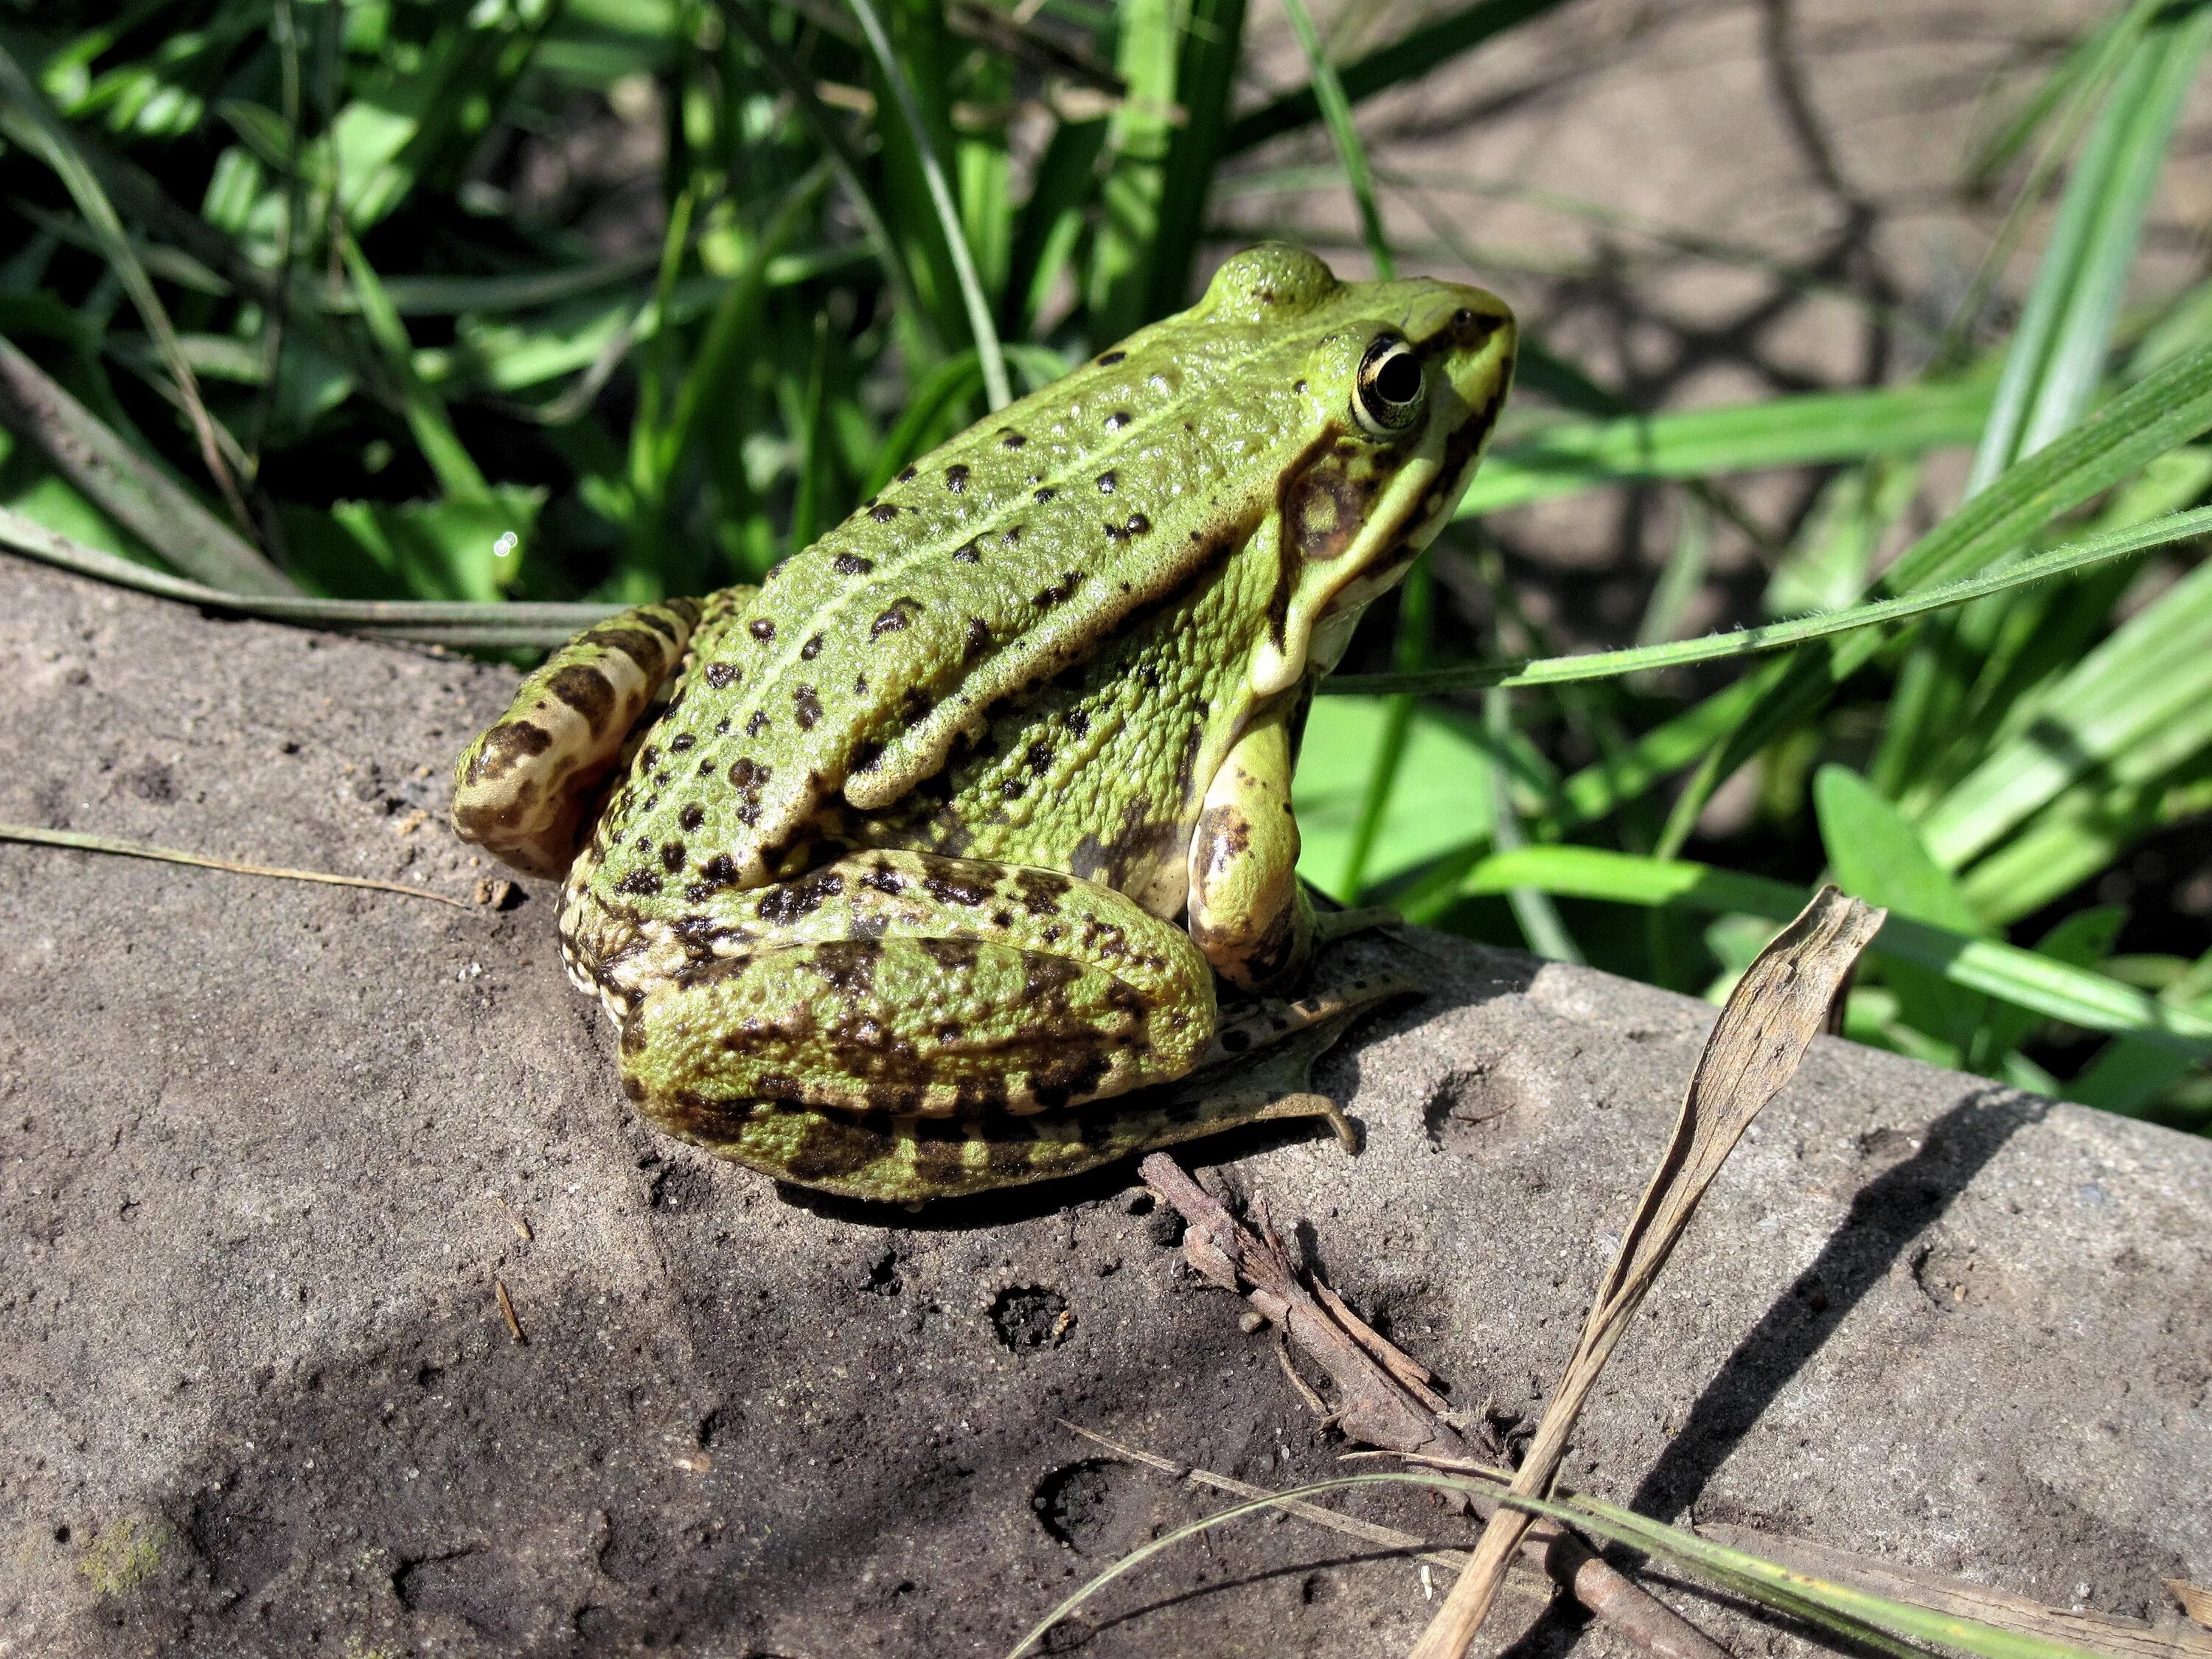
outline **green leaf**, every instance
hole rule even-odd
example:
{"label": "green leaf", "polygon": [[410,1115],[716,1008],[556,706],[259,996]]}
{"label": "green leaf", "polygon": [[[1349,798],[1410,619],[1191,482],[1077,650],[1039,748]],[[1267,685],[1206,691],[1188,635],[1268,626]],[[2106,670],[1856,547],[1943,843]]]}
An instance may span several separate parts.
{"label": "green leaf", "polygon": [[[1411,714],[1389,805],[1364,860],[1364,879],[1387,878],[1449,849],[1470,834],[1486,834],[1491,812],[1491,760],[1467,725],[1443,711],[1415,707]],[[1392,715],[1389,699],[1341,698],[1315,705],[1306,723],[1292,795],[1302,842],[1300,872],[1313,885],[1346,902],[1356,896],[1341,884],[1373,773],[1373,759]]]}
{"label": "green leaf", "polygon": [[[2137,1036],[2169,1051],[2195,1057],[2212,1054],[2212,1018],[2163,1006],[2131,987],[1994,939],[1973,939],[1893,914],[1870,948],[1879,957],[1937,969],[1948,981],[2093,1030]],[[1460,883],[1463,895],[1504,894],[1515,886],[1533,886],[1556,895],[1650,906],[1673,906],[1705,914],[1741,913],[1786,922],[1802,909],[1808,893],[1793,884],[1685,860],[1644,858],[1589,847],[1542,846],[1492,854],[1476,864]]]}
{"label": "green leaf", "polygon": [[[1894,807],[1845,767],[1823,766],[1815,775],[1813,799],[1833,877],[1846,893],[1901,915],[1961,934],[1978,935],[1985,931],[1948,872],[1929,855],[1917,832]],[[1923,969],[1891,962],[1884,966],[1885,977],[1898,994],[1902,1018],[1919,1030],[1965,1052],[1983,1012],[1983,999],[1958,991]]]}
{"label": "green leaf", "polygon": [[1823,840],[1836,880],[1845,892],[1878,906],[1962,933],[1978,934],[1985,931],[1949,873],[1931,857],[1918,832],[1886,800],[1847,768],[1830,763],[1819,769],[1813,790]]}

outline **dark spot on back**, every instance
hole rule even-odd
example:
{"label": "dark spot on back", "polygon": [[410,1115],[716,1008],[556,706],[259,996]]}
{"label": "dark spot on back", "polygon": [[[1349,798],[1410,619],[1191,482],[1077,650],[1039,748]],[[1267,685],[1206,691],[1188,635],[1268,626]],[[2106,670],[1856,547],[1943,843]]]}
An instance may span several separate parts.
{"label": "dark spot on back", "polygon": [[748,631],[757,639],[765,641],[772,640],[776,633],[774,621],[767,618],[756,618],[748,624]]}
{"label": "dark spot on back", "polygon": [[921,602],[911,596],[902,596],[888,607],[875,618],[871,627],[871,638],[879,638],[888,633],[902,630],[910,626],[914,616],[923,609]]}
{"label": "dark spot on back", "polygon": [[696,831],[703,821],[703,809],[695,802],[683,806],[678,815],[679,826],[688,833]]}
{"label": "dark spot on back", "polygon": [[869,509],[869,517],[879,523],[887,523],[896,516],[898,510],[896,505],[886,502],[879,502]]}
{"label": "dark spot on back", "polygon": [[866,574],[872,570],[874,565],[871,560],[848,553],[840,552],[832,561],[832,568],[839,574],[848,575]]}
{"label": "dark spot on back", "polygon": [[1018,449],[1027,441],[1024,435],[1010,428],[1001,428],[1000,441],[1003,447],[1009,449]]}
{"label": "dark spot on back", "polygon": [[810,730],[820,720],[822,710],[815,688],[809,684],[801,684],[794,688],[793,696],[796,720],[801,730]]}
{"label": "dark spot on back", "polygon": [[818,655],[823,645],[823,636],[817,633],[811,637],[803,646],[800,655],[803,660],[811,660]]}
{"label": "dark spot on back", "polygon": [[963,492],[969,475],[969,469],[967,465],[956,464],[947,468],[945,473],[945,479],[947,489],[956,494]]}
{"label": "dark spot on back", "polygon": [[708,684],[717,689],[724,689],[736,682],[739,676],[739,671],[732,664],[717,661],[708,664],[703,671],[703,676]]}
{"label": "dark spot on back", "polygon": [[770,718],[764,710],[756,710],[747,721],[745,730],[748,736],[757,737],[770,726]]}
{"label": "dark spot on back", "polygon": [[1096,482],[1097,489],[1103,494],[1114,494],[1116,488],[1118,480],[1116,472],[1110,470],[1098,476]]}
{"label": "dark spot on back", "polygon": [[910,483],[917,475],[917,468],[910,464],[897,475],[896,483]]}
{"label": "dark spot on back", "polygon": [[759,902],[757,913],[764,921],[785,926],[807,915],[844,891],[842,877],[834,870],[824,870],[771,889]]}
{"label": "dark spot on back", "polygon": [[1127,410],[1116,410],[1107,416],[1104,424],[1108,431],[1119,431],[1131,422],[1133,417]]}

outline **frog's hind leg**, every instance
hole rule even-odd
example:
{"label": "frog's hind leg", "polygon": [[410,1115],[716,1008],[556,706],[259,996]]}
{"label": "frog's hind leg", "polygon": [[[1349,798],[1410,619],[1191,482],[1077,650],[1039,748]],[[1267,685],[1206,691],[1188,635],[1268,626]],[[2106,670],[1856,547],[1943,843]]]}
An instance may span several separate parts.
{"label": "frog's hind leg", "polygon": [[574,860],[586,815],[632,731],[675,671],[702,612],[698,600],[671,599],[625,611],[576,635],[521,683],[507,713],[469,744],[456,763],[452,819],[457,834],[527,874],[559,878]]}
{"label": "frog's hind leg", "polygon": [[1310,1091],[1310,1069],[1360,1014],[1392,998],[1418,993],[1418,987],[1396,975],[1346,979],[1293,1002],[1267,1000],[1230,1008],[1197,1070],[1178,1082],[1063,1111],[1022,1115],[988,1111],[938,1117],[852,1114],[784,1100],[721,1101],[712,1114],[695,1115],[679,1131],[714,1153],[804,1186],[862,1200],[913,1204],[1075,1175],[1125,1158],[1212,1136],[1253,1123],[1286,1118],[1321,1118],[1350,1145],[1352,1126],[1332,1101]]}

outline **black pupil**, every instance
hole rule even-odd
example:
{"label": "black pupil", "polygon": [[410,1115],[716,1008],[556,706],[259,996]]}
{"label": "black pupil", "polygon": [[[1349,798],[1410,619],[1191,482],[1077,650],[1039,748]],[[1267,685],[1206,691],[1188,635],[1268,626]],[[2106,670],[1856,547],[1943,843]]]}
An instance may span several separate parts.
{"label": "black pupil", "polygon": [[1410,352],[1399,350],[1385,357],[1375,368],[1370,384],[1381,398],[1389,404],[1401,404],[1413,402],[1421,387],[1421,375],[1418,364]]}

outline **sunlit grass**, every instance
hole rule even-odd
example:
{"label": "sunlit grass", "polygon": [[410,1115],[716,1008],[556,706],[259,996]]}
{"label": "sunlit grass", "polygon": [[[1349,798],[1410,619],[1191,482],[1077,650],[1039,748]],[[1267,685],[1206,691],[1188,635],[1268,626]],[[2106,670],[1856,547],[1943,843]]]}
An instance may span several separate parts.
{"label": "sunlit grass", "polygon": [[[539,647],[597,608],[757,578],[937,441],[1189,299],[1215,252],[1208,215],[1343,191],[1373,270],[1488,257],[1451,204],[1503,195],[1660,251],[1798,282],[1757,252],[1642,222],[1613,206],[1370,157],[1360,132],[1365,100],[1542,16],[1547,0],[1472,0],[1340,64],[1302,0],[1282,15],[1305,55],[1307,85],[1240,98],[1246,0],[1059,0],[1016,11],[904,0],[796,6],[728,0],[495,0],[463,9],[418,0],[155,0],[132,11],[59,3],[0,31],[0,190],[10,222],[0,278],[3,543],[203,601],[466,645]],[[1779,900],[1830,872],[1899,916],[1850,1027],[1863,1039],[2189,1127],[2212,1123],[2198,1027],[2212,1012],[2212,962],[2131,944],[2196,936],[2170,917],[2065,921],[2148,842],[2212,812],[2212,582],[2191,568],[2212,460],[2212,284],[2142,302],[2135,249],[2212,27],[2212,8],[2120,7],[2045,75],[2000,86],[1960,185],[2013,194],[2003,229],[1948,326],[1820,283],[1918,343],[1929,368],[1917,380],[1690,410],[1631,409],[1593,372],[1531,337],[1515,407],[1456,523],[1395,604],[1382,606],[1311,724],[1298,787],[1311,880],[1342,898],[1392,901],[1434,924],[1703,992],[1723,984]],[[1694,503],[1666,582],[1618,651],[1576,658],[1540,636],[1508,592],[1468,603],[1500,569],[1486,519],[1628,483]],[[1768,564],[1765,627],[1679,639],[1702,576],[1701,526],[1744,532]],[[1743,474],[1827,468],[1819,509],[1783,524],[1744,509]],[[2056,209],[2014,320],[1996,276],[2047,201]],[[1759,811],[1725,834],[1699,830],[1723,785],[1748,772]],[[1941,450],[1973,457],[1966,495],[1944,497],[1920,462]],[[1715,908],[1721,878],[1769,883],[1765,902]]]}

